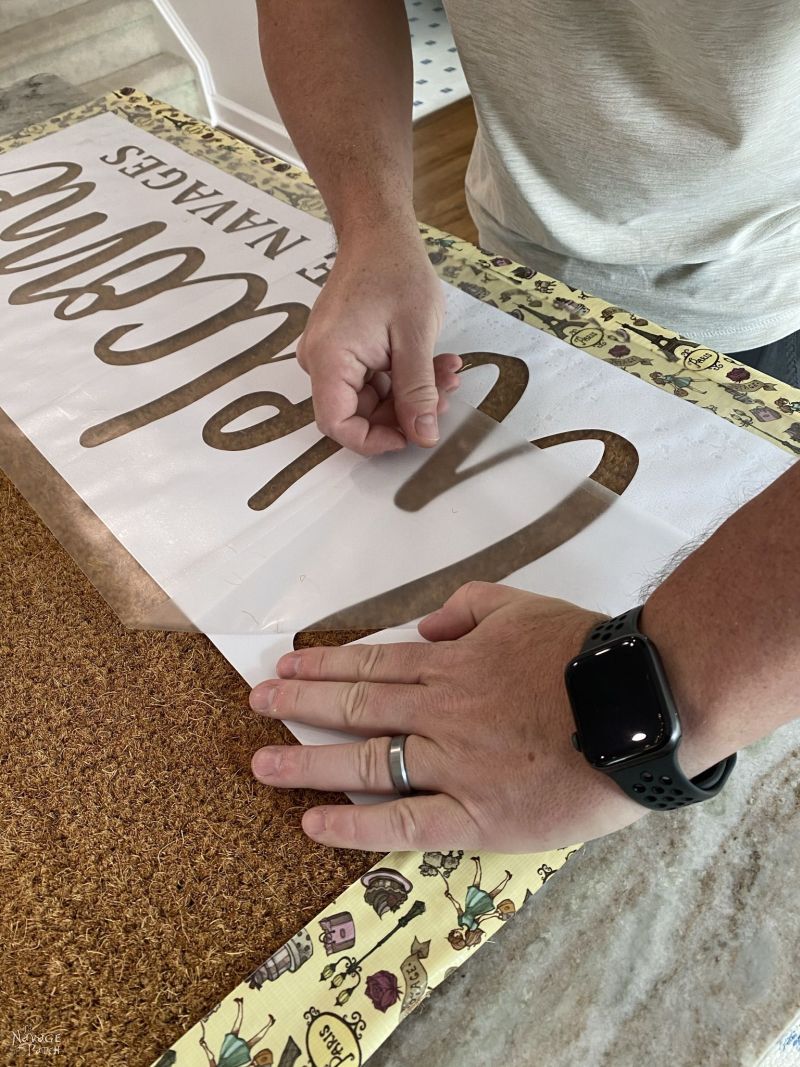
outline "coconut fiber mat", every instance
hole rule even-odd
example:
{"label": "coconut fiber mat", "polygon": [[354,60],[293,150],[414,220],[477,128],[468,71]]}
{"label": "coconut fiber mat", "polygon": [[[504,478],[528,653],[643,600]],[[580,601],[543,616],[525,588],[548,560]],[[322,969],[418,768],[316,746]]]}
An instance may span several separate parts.
{"label": "coconut fiber mat", "polygon": [[252,779],[248,760],[257,746],[292,740],[282,724],[259,719],[247,708],[248,687],[202,634],[127,631],[5,476],[0,474],[0,805],[3,827],[0,849],[0,1032],[3,1063],[30,1063],[31,1052],[11,1042],[12,1035],[60,1031],[61,1062],[77,1065],[148,1063],[377,860],[377,855],[328,849],[308,840],[300,829],[301,814],[314,802],[346,801],[343,796],[267,789]]}

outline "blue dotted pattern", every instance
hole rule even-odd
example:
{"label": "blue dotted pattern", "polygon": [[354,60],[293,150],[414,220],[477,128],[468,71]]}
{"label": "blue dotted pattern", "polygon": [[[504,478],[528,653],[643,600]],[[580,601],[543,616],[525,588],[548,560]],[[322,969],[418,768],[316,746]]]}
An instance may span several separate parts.
{"label": "blue dotted pattern", "polygon": [[442,4],[429,0],[406,0],[414,63],[414,87],[413,116],[415,120],[469,95],[468,89],[458,57],[457,50]]}

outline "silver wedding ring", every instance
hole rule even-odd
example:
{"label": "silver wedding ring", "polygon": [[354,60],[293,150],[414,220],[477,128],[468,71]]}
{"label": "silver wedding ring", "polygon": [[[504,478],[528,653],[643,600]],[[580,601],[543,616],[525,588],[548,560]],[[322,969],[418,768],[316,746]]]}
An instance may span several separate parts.
{"label": "silver wedding ring", "polygon": [[392,783],[397,793],[404,796],[408,796],[414,793],[409,780],[405,759],[405,746],[408,735],[398,735],[391,738],[389,749],[389,770]]}

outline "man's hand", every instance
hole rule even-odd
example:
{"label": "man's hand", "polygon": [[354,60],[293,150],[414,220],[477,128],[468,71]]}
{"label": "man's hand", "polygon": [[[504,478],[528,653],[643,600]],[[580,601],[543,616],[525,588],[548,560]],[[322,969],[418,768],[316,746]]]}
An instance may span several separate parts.
{"label": "man's hand", "polygon": [[340,243],[336,264],[311,314],[297,357],[311,377],[315,414],[320,430],[344,446],[365,456],[403,448],[409,442],[429,447],[437,441],[436,414],[444,408],[443,394],[456,387],[459,358],[444,354],[433,364],[434,347],[442,318],[442,292],[422,244],[414,213],[412,131],[413,65],[408,18],[403,0],[316,0],[302,4],[289,0],[257,0],[261,52],[272,92],[295,145],[323,197]]}
{"label": "man's hand", "polygon": [[428,794],[376,804],[317,807],[304,814],[303,829],[312,838],[327,845],[372,850],[490,849],[507,852],[543,851],[598,837],[636,821],[646,812],[573,749],[570,738],[574,726],[563,679],[564,666],[580,650],[586,635],[600,616],[563,601],[490,584],[469,583],[419,626],[428,644],[361,645],[310,649],[284,656],[277,666],[280,678],[264,682],[251,691],[252,708],[272,717],[350,731],[365,738],[357,743],[326,746],[278,746],[260,749],[253,757],[253,774],[269,786],[392,793],[387,752],[391,735],[407,733],[406,760],[412,787]]}
{"label": "man's hand", "polygon": [[[429,794],[368,806],[347,805],[311,809],[303,818],[304,832],[324,844],[373,850],[479,848],[510,852],[546,850],[601,836],[636,821],[646,812],[571,747],[573,723],[563,678],[564,665],[579,652],[598,615],[562,601],[489,584],[469,583],[419,626],[429,644],[367,645],[311,649],[287,655],[277,664],[280,678],[260,684],[250,694],[253,708],[270,716],[347,730],[366,739],[357,743],[331,746],[279,746],[261,749],[252,759],[255,776],[273,786],[391,793],[388,754],[390,736],[407,733],[406,760],[412,786]],[[723,758],[797,718],[800,687],[800,573],[796,537],[800,522],[800,466],[799,462],[730,518],[662,583],[646,602],[641,627],[658,649],[680,716],[682,735],[678,759],[691,779]],[[744,556],[761,560],[759,582],[730,589],[730,561]]]}
{"label": "man's hand", "polygon": [[316,421],[322,432],[344,446],[365,456],[401,449],[409,442],[431,447],[438,439],[437,414],[446,408],[446,394],[459,386],[460,356],[442,353],[434,361],[434,347],[443,317],[442,287],[430,264],[416,228],[404,224],[397,233],[391,230],[342,241],[334,268],[312,311],[298,349],[297,361],[310,376]]}

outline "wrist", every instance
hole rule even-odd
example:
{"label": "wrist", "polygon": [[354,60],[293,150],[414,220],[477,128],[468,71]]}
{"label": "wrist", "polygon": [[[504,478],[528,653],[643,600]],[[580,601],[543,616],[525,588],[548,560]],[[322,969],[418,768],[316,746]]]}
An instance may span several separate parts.
{"label": "wrist", "polygon": [[340,236],[336,258],[340,276],[354,271],[372,277],[376,283],[383,281],[394,287],[399,275],[404,289],[414,289],[430,283],[435,276],[418,224],[414,218],[410,223],[402,219],[395,219],[373,226],[361,226],[355,225]]}
{"label": "wrist", "polygon": [[692,779],[741,747],[743,741],[736,735],[725,697],[725,687],[719,684],[716,675],[716,657],[712,632],[707,620],[698,617],[683,604],[676,604],[665,584],[646,601],[640,622],[641,630],[655,645],[665,673],[681,724],[681,740],[678,750],[678,760],[685,774]]}
{"label": "wrist", "polygon": [[410,241],[421,242],[419,227],[409,195],[385,198],[381,197],[360,199],[334,216],[334,223],[340,250],[351,247],[362,248],[367,246],[374,250],[377,246]]}

